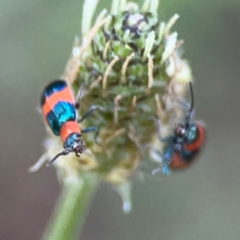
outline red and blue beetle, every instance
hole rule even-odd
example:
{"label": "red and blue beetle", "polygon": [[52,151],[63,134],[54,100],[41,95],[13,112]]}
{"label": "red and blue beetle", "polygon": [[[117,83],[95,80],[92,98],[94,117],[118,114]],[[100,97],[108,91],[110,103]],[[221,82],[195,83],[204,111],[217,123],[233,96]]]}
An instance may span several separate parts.
{"label": "red and blue beetle", "polygon": [[184,169],[188,167],[193,163],[203,146],[205,142],[205,131],[204,126],[200,123],[196,121],[192,121],[193,112],[194,104],[194,97],[192,83],[189,83],[191,98],[191,104],[188,108],[188,112],[186,113],[184,121],[178,125],[174,130],[173,134],[165,138],[162,138],[160,130],[159,122],[155,119],[154,120],[157,127],[159,140],[164,143],[163,153],[152,147],[150,147],[150,151],[152,151],[160,157],[161,157],[161,166],[158,168],[153,170],[152,173],[153,175],[159,172],[166,174],[168,174],[169,170],[179,170]]}
{"label": "red and blue beetle", "polygon": [[41,99],[41,105],[42,113],[48,125],[54,134],[55,135],[60,137],[63,143],[63,151],[57,154],[49,163],[51,163],[56,160],[59,156],[68,154],[74,152],[79,158],[79,154],[83,153],[85,147],[81,138],[81,133],[91,132],[93,131],[98,132],[97,127],[89,127],[81,131],[80,127],[78,122],[82,122],[85,118],[91,114],[96,108],[95,106],[92,106],[84,116],[78,121],[77,118],[76,110],[79,106],[78,102],[80,97],[80,93],[76,101],[75,100],[72,93],[70,88],[65,80],[55,80],[45,87],[42,94]]}

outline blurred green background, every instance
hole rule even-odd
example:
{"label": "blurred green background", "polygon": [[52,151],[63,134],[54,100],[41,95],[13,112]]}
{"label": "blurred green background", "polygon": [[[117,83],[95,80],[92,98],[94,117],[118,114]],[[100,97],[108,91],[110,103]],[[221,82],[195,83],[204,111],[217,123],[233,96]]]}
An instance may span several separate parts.
{"label": "blurred green background", "polygon": [[[102,184],[92,202],[82,236],[86,240],[161,240],[200,240],[204,239],[219,240],[240,240],[240,110],[240,0],[180,0],[161,0],[161,19],[167,20],[175,13],[180,13],[180,18],[173,30],[177,30],[180,38],[184,39],[185,58],[189,59],[195,78],[196,118],[205,120],[208,131],[208,137],[205,149],[196,164],[186,171],[174,174],[169,177],[149,178],[143,183],[135,179],[133,183],[133,211],[128,215],[124,215],[121,209],[121,201],[116,192],[106,184]],[[0,0],[0,7],[0,165],[0,240],[34,240],[40,238],[59,193],[59,189],[54,170],[50,168],[44,168],[34,174],[29,174],[26,169],[35,162],[43,152],[41,144],[45,136],[45,131],[41,116],[35,109],[39,104],[40,94],[45,84],[61,75],[70,52],[74,36],[80,34],[82,1],[78,0],[63,1],[31,0]],[[101,0],[101,6],[109,7],[111,1]]]}

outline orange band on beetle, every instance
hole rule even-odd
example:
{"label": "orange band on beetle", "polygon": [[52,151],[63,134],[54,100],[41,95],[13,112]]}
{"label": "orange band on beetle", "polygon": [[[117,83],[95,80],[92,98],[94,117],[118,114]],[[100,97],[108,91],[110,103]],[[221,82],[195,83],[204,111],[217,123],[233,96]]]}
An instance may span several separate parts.
{"label": "orange band on beetle", "polygon": [[79,134],[81,133],[79,124],[77,122],[73,121],[69,121],[64,123],[60,130],[60,136],[63,143],[65,143],[66,140],[70,134],[75,133],[79,133]]}
{"label": "orange band on beetle", "polygon": [[74,104],[75,102],[74,98],[72,93],[68,87],[66,87],[61,91],[53,93],[51,96],[47,97],[46,98],[45,103],[42,107],[42,112],[44,116],[45,118],[49,112],[52,111],[56,104],[60,101],[68,102]]}
{"label": "orange band on beetle", "polygon": [[186,168],[189,164],[181,159],[181,157],[176,153],[174,153],[170,163],[169,166],[172,169],[179,169]]}

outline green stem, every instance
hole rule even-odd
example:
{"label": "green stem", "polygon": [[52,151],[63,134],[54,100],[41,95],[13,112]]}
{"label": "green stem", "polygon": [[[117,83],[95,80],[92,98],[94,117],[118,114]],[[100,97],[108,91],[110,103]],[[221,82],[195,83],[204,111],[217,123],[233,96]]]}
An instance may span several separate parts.
{"label": "green stem", "polygon": [[76,181],[70,182],[65,183],[61,194],[59,198],[52,216],[45,230],[43,238],[45,240],[72,240],[76,235],[76,227],[80,233],[84,222],[88,205],[90,201],[90,198],[97,184],[97,180],[95,176],[81,178]]}

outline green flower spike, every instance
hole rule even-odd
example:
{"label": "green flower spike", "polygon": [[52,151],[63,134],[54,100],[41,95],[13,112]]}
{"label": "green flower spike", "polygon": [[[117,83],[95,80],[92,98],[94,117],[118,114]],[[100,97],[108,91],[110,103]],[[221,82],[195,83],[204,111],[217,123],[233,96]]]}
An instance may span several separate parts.
{"label": "green flower spike", "polygon": [[[97,138],[91,133],[82,135],[87,150],[78,158],[71,154],[59,158],[54,163],[58,177],[65,187],[63,195],[57,208],[53,222],[46,233],[46,239],[70,239],[68,238],[52,238],[69,231],[67,230],[60,230],[58,225],[62,226],[63,222],[56,220],[56,217],[62,219],[61,211],[66,211],[64,203],[69,201],[67,191],[69,187],[73,189],[72,196],[74,191],[81,206],[81,194],[90,193],[99,181],[104,180],[114,185],[123,199],[123,209],[127,214],[131,209],[131,178],[144,164],[148,165],[150,160],[161,161],[153,159],[143,147],[151,145],[161,150],[162,146],[157,137],[157,131],[152,118],[157,117],[161,126],[163,136],[171,132],[175,120],[182,116],[181,107],[176,107],[174,100],[183,98],[187,84],[192,78],[191,70],[187,62],[181,58],[179,49],[183,42],[177,39],[178,33],[171,30],[179,16],[175,14],[167,23],[158,21],[158,0],[146,0],[141,8],[135,3],[122,0],[113,0],[110,13],[105,8],[98,16],[92,25],[93,18],[98,0],[85,0],[83,7],[82,22],[82,41],[75,37],[73,48],[62,78],[68,81],[76,95],[80,88],[85,90],[80,102],[80,117],[90,109],[94,109],[91,115],[81,124],[81,128],[92,126],[98,127],[99,131]],[[37,164],[31,168],[32,172],[36,170],[47,160],[51,159],[62,150],[62,144],[59,138],[53,136],[49,130],[49,136],[46,145],[46,152]],[[72,220],[70,214],[64,215],[65,219]],[[71,201],[74,206],[75,201],[72,197]]]}

